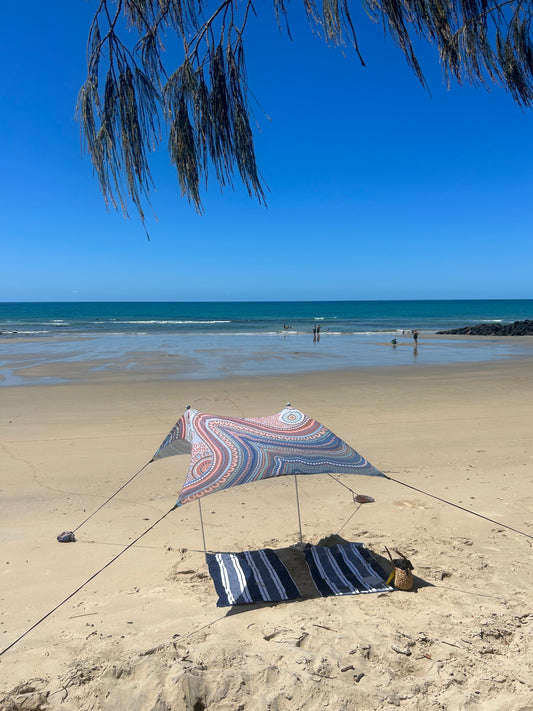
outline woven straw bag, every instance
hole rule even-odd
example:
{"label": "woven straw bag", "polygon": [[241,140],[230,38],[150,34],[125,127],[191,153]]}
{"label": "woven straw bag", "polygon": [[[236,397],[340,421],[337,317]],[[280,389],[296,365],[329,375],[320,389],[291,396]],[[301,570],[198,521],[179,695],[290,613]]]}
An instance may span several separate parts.
{"label": "woven straw bag", "polygon": [[415,582],[412,574],[413,566],[406,556],[396,549],[394,550],[401,558],[393,559],[389,550],[386,545],[384,550],[386,550],[394,570],[387,581],[387,584],[393,584],[397,589],[404,590],[411,590]]}
{"label": "woven straw bag", "polygon": [[414,583],[412,571],[409,569],[406,570],[395,566],[394,573],[394,585],[397,589],[402,590],[410,590],[413,586]]}

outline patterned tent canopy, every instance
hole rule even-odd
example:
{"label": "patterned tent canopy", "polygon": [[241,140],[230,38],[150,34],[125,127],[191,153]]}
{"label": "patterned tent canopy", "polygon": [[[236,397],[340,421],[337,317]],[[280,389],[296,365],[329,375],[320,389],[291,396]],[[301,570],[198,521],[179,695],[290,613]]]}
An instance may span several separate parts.
{"label": "patterned tent canopy", "polygon": [[323,425],[295,408],[288,406],[280,412],[270,416],[255,418],[243,418],[223,417],[201,413],[189,407],[171,430],[153,457],[152,461],[172,455],[190,453],[191,461],[185,483],[177,501],[177,506],[193,501],[211,493],[242,484],[268,478],[293,474],[341,473],[384,476],[350,446]]}

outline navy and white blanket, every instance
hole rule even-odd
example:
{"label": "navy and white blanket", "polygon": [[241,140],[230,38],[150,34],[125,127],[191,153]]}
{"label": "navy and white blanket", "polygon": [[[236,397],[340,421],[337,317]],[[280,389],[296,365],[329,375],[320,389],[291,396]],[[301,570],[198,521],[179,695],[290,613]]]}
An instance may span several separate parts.
{"label": "navy and white blanket", "polygon": [[390,591],[394,589],[385,582],[387,575],[362,543],[347,543],[326,547],[310,546],[304,549],[304,555],[315,585],[322,596],[333,596]]}
{"label": "navy and white blanket", "polygon": [[209,572],[213,580],[219,598],[216,606],[229,606],[262,602],[274,602],[293,599],[300,597],[300,592],[283,564],[275,553],[269,549],[232,553],[223,553],[207,554],[207,561]]}

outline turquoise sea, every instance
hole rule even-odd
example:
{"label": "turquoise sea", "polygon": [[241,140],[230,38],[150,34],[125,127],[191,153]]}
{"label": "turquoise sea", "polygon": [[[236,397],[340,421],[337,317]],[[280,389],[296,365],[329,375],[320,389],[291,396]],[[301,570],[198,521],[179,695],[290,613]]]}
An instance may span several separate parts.
{"label": "turquoise sea", "polygon": [[[433,364],[533,357],[532,340],[497,338],[470,339],[435,337],[436,331],[484,322],[508,322],[533,318],[533,300],[458,300],[451,301],[241,302],[126,302],[0,303],[0,386],[88,381],[104,377],[133,377],[174,380],[307,372],[364,367],[420,366]],[[416,348],[411,333],[414,328],[421,332]],[[313,338],[313,328],[320,325],[320,339]]]}
{"label": "turquoise sea", "polygon": [[404,330],[416,329],[430,332],[484,322],[510,322],[533,317],[533,300],[336,301],[304,302],[77,302],[51,303],[0,303],[0,331],[4,335],[12,334],[37,336],[66,335],[177,333],[230,334],[262,334],[282,332],[285,324],[295,333],[309,333],[314,325],[321,324],[321,330],[334,334],[400,333]]}

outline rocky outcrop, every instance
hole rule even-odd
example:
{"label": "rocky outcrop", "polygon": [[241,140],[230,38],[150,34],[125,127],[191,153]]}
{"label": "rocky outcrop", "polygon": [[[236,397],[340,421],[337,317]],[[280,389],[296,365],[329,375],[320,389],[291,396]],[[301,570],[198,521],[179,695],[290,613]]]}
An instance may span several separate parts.
{"label": "rocky outcrop", "polygon": [[473,326],[469,326],[447,330],[439,331],[436,333],[444,335],[469,335],[492,336],[514,336],[533,335],[533,320],[523,320],[508,324],[494,323],[484,323]]}

